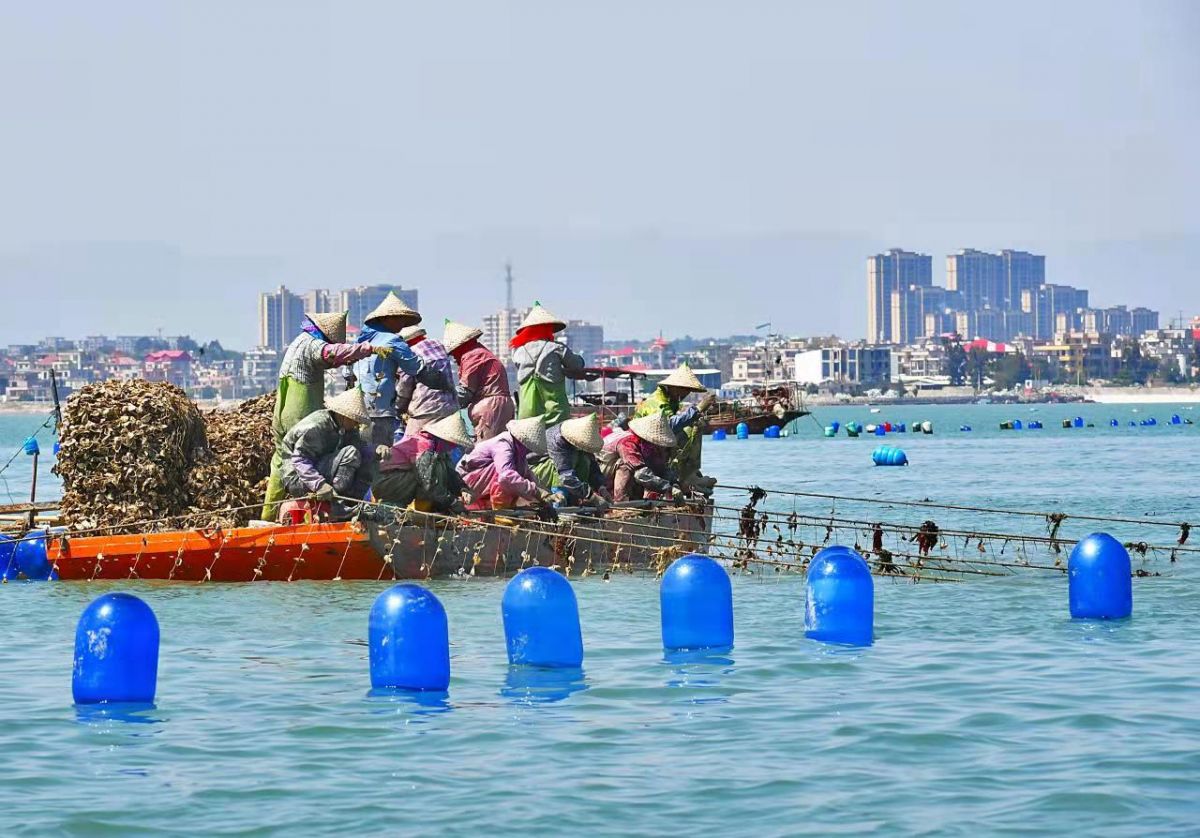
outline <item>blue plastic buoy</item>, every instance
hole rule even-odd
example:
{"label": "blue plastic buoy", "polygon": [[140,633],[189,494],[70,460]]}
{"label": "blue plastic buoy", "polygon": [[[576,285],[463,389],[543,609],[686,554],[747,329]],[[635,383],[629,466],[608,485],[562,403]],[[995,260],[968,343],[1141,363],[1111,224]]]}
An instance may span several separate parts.
{"label": "blue plastic buoy", "polygon": [[1118,427],[1119,426],[1119,422],[1116,418],[1112,418],[1111,420],[1110,418],[1110,426],[1114,427]]}
{"label": "blue plastic buoy", "polygon": [[1156,418],[1152,417],[1151,417],[1147,420],[1147,424],[1150,426],[1155,426],[1158,424]]}
{"label": "blue plastic buoy", "polygon": [[1027,429],[1043,429],[1043,424],[1040,420],[1030,421],[1027,425]]}
{"label": "blue plastic buoy", "polygon": [[840,430],[841,425],[839,421],[835,420],[829,425],[831,426],[836,434],[838,430]]}
{"label": "blue plastic buoy", "polygon": [[907,456],[903,450],[892,446],[882,445],[876,448],[872,453],[872,460],[876,466],[899,466],[908,464]]}
{"label": "blue plastic buoy", "polygon": [[964,425],[960,426],[960,431],[963,432],[971,432],[972,430],[971,426],[967,425]]}
{"label": "blue plastic buoy", "polygon": [[749,433],[749,426],[744,422],[739,422],[736,426],[735,430],[737,439],[742,440],[748,439]]}
{"label": "blue plastic buoy", "polygon": [[446,691],[450,678],[448,619],[443,605],[430,590],[412,583],[402,583],[389,588],[376,598],[369,614],[368,635],[370,675],[372,688]]}
{"label": "blue plastic buoy", "polygon": [[822,549],[811,561],[807,571],[805,623],[807,637],[818,641],[864,646],[873,643],[873,582],[866,561],[851,549],[840,545]]}
{"label": "blue plastic buoy", "polygon": [[15,556],[15,552],[17,544],[12,538],[0,534],[0,583],[17,579],[19,571]]}
{"label": "blue plastic buoy", "polygon": [[582,638],[576,597],[570,582],[558,572],[546,567],[536,566],[521,571],[507,584],[502,600],[502,612],[509,662],[514,665],[520,664],[549,667],[580,667],[583,659]]}
{"label": "blue plastic buoy", "polygon": [[1083,428],[1084,424],[1082,417],[1077,416],[1072,420],[1073,428]]}
{"label": "blue plastic buoy", "polygon": [[764,438],[771,439],[777,439],[781,437],[781,428],[777,425],[773,425],[766,428],[763,434]]}
{"label": "blue plastic buoy", "polygon": [[72,685],[74,701],[79,705],[112,702],[151,703],[155,698],[159,647],[159,626],[152,609],[142,600],[130,594],[118,592],[101,595],[82,612],[76,630]]}
{"label": "blue plastic buoy", "polygon": [[897,432],[902,433],[907,432],[907,427],[905,423],[900,423],[897,428]]}
{"label": "blue plastic buoy", "polygon": [[1121,543],[1107,533],[1095,533],[1082,538],[1071,552],[1068,563],[1070,613],[1073,618],[1104,619],[1122,619],[1130,616],[1132,611],[1132,577],[1130,556]]}
{"label": "blue plastic buoy", "polygon": [[660,600],[663,647],[670,650],[717,648],[732,647],[734,639],[732,589],[729,574],[721,565],[708,556],[690,554],[675,560],[664,573],[660,587]]}
{"label": "blue plastic buoy", "polygon": [[48,558],[46,542],[47,534],[43,531],[32,531],[24,536],[17,542],[13,558],[16,568],[27,580],[38,581],[57,580],[57,574]]}
{"label": "blue plastic buoy", "polygon": [[1173,414],[1170,418],[1170,424],[1174,425],[1178,425],[1182,424],[1182,420],[1179,414]]}
{"label": "blue plastic buoy", "polygon": [[1012,421],[1012,428],[1015,430],[1021,430],[1023,427],[1022,421],[1019,419],[1017,419]]}
{"label": "blue plastic buoy", "polygon": [[712,436],[713,441],[721,441],[726,439],[727,433],[725,429],[721,428],[718,428],[713,431]]}

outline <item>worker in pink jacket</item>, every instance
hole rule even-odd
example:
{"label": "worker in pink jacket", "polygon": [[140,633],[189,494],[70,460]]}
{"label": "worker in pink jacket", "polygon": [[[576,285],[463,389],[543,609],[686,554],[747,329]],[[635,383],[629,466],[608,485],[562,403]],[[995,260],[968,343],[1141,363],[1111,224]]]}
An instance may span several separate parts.
{"label": "worker in pink jacket", "polygon": [[447,320],[442,343],[446,350],[459,364],[459,382],[457,388],[460,405],[467,410],[478,441],[482,442],[502,433],[514,415],[514,405],[510,394],[508,377],[503,363],[489,350],[478,341],[483,331]]}
{"label": "worker in pink jacket", "polygon": [[555,498],[553,494],[539,487],[533,476],[528,457],[531,452],[545,455],[547,450],[546,429],[541,416],[509,421],[504,432],[476,445],[472,451],[462,457],[456,469],[474,496],[469,509],[494,509],[515,507],[520,501],[549,503]]}

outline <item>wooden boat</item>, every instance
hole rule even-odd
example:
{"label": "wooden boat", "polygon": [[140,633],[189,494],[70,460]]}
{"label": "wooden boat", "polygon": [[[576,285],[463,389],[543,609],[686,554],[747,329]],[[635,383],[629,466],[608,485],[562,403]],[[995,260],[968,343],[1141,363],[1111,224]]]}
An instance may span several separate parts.
{"label": "wooden boat", "polygon": [[47,558],[60,580],[140,579],[185,582],[324,581],[418,579],[464,575],[504,576],[531,565],[557,566],[569,575],[612,572],[659,571],[681,554],[703,549],[709,540],[712,513],[699,501],[678,506],[653,500],[618,506],[602,517],[583,510],[564,511],[556,521],[543,521],[533,516],[497,514],[487,519],[448,519],[411,513],[404,522],[380,525],[368,521],[206,530],[197,529],[122,535],[52,536],[47,544]]}
{"label": "wooden boat", "polygon": [[804,407],[802,394],[789,383],[752,389],[750,402],[718,401],[705,416],[709,431],[721,429],[732,435],[740,423],[746,423],[750,435],[761,434],[769,427],[776,425],[782,428],[794,420],[810,414]]}

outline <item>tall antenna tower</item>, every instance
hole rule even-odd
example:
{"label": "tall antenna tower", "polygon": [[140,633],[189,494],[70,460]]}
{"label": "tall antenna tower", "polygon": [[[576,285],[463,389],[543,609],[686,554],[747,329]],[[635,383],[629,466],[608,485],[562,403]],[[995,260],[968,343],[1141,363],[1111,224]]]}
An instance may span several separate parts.
{"label": "tall antenna tower", "polygon": [[512,311],[514,306],[513,303],[513,281],[512,266],[511,262],[506,262],[505,266],[506,302],[506,311]]}

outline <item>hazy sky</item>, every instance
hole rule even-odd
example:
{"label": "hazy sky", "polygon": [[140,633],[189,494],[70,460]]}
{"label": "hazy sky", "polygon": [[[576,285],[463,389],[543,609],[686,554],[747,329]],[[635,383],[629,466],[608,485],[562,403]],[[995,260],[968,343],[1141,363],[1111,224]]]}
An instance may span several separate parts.
{"label": "hazy sky", "polygon": [[935,281],[943,281],[943,256],[960,247],[1022,247],[1047,253],[1050,279],[1091,287],[1095,304],[1126,302],[1200,314],[1200,2],[875,3],[533,2],[80,2],[0,0],[0,282],[5,293],[0,344],[52,334],[184,332],[245,348],[256,341],[256,292],[282,282],[297,290],[389,281],[419,288],[427,320],[475,320],[502,303],[502,264],[515,261],[519,303],[539,298],[559,314],[601,321],[611,335],[726,334],[770,319],[778,331],[861,336],[865,330],[865,256],[897,245],[934,254]]}

